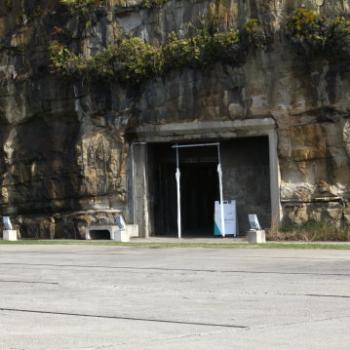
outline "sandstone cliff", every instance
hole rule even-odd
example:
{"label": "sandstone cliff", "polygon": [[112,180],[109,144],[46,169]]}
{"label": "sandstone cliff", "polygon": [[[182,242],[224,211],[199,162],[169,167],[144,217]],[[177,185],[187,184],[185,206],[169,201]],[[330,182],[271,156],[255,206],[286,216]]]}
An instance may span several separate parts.
{"label": "sandstone cliff", "polygon": [[[142,0],[126,1],[108,1],[85,13],[75,13],[57,1],[37,0],[2,0],[0,4],[0,145],[1,203],[2,213],[11,216],[24,237],[82,237],[86,223],[110,220],[118,210],[126,210],[128,203],[128,140],[138,125],[162,125],[176,121],[209,120],[240,120],[269,117],[275,120],[278,137],[278,150],[281,179],[281,203],[284,217],[295,222],[303,222],[311,219],[326,220],[337,225],[350,225],[350,210],[348,206],[350,195],[350,86],[348,62],[334,64],[322,56],[306,62],[286,38],[285,25],[287,15],[302,4],[309,8],[317,9],[316,1],[276,0],[170,0],[150,8]],[[87,79],[83,76],[66,76],[52,71],[49,56],[49,44],[59,39],[86,57],[92,56],[121,36],[140,37],[153,45],[163,45],[172,31],[184,37],[193,25],[200,25],[208,13],[214,13],[223,26],[237,28],[252,18],[258,19],[264,30],[273,39],[269,48],[252,51],[237,65],[216,64],[205,70],[189,68],[174,70],[163,76],[148,79],[134,86],[128,86],[109,79]],[[350,10],[350,0],[326,0],[320,11],[329,17],[348,14]]]}

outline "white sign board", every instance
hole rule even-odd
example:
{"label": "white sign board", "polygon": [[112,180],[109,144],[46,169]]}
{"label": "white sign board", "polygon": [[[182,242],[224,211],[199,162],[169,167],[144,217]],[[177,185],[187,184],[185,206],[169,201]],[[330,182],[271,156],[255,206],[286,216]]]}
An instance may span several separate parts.
{"label": "white sign board", "polygon": [[123,215],[118,215],[115,220],[116,225],[118,226],[119,230],[126,230],[126,225],[125,221],[123,217]]}
{"label": "white sign board", "polygon": [[[224,201],[223,204],[224,208],[225,226],[225,231],[226,235],[232,235],[236,237],[237,233],[237,222],[236,203],[235,199],[230,201]],[[219,201],[215,201],[214,225],[214,236],[222,236],[223,232],[221,225],[221,207]]]}
{"label": "white sign board", "polygon": [[249,214],[248,217],[249,222],[250,226],[250,229],[255,230],[261,230],[261,228],[258,218],[256,214]]}
{"label": "white sign board", "polygon": [[13,230],[13,227],[9,216],[3,216],[3,225],[5,230]]}

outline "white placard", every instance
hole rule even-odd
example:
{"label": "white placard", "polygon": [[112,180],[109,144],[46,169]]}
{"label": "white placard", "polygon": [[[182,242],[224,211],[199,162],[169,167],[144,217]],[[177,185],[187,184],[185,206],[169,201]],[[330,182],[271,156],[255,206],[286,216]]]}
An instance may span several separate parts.
{"label": "white placard", "polygon": [[119,229],[120,230],[126,230],[126,225],[123,215],[119,215],[115,218],[115,222]]}
{"label": "white placard", "polygon": [[248,217],[249,222],[250,226],[250,229],[255,230],[261,230],[261,228],[258,218],[256,214],[249,214]]}
{"label": "white placard", "polygon": [[[236,203],[235,199],[230,201],[224,201],[223,206],[224,206],[225,226],[225,231],[226,235],[232,235],[236,237],[237,233],[237,222]],[[221,226],[221,207],[219,201],[215,201],[214,225],[214,236],[222,236],[223,231]]]}
{"label": "white placard", "polygon": [[3,225],[5,230],[13,230],[13,227],[9,216],[3,216]]}

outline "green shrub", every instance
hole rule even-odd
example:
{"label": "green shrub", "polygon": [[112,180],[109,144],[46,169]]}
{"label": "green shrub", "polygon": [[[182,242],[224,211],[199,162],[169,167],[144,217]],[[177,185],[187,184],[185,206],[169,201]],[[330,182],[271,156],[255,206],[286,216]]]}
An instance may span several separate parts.
{"label": "green shrub", "polygon": [[50,55],[53,71],[68,74],[83,74],[88,73],[96,77],[115,79],[122,83],[136,84],[146,79],[153,78],[160,76],[172,70],[180,70],[185,68],[204,69],[218,62],[231,65],[242,63],[246,57],[248,45],[242,43],[239,31],[231,30],[223,32],[210,32],[202,30],[187,38],[179,38],[176,34],[171,34],[167,42],[162,46],[154,46],[137,37],[125,38],[119,40],[91,58],[85,58],[75,54],[58,42],[52,42],[50,46]]}
{"label": "green shrub", "polygon": [[350,57],[350,20],[344,17],[327,18],[319,14],[314,11],[303,8],[298,8],[289,18],[287,24],[288,34],[293,43],[296,45],[300,52],[310,57],[321,56],[332,60],[345,59]]}
{"label": "green shrub", "polygon": [[173,32],[169,38],[168,42],[162,47],[162,52],[164,67],[163,66],[164,71],[168,71],[174,69],[182,69],[186,67],[198,68],[200,65],[202,53],[209,39],[207,37],[198,35],[187,38],[182,39],[177,37]]}
{"label": "green shrub", "polygon": [[240,40],[240,35],[238,31],[229,31],[225,32],[219,32],[210,37],[203,51],[202,60],[204,66],[209,66],[217,62],[232,65],[238,64],[241,59],[245,58],[245,52],[243,52],[242,47]]}
{"label": "green shrub", "polygon": [[337,59],[341,60],[350,58],[350,20],[344,17],[338,17],[329,23],[328,32],[326,47],[326,51],[329,55],[333,55]]}
{"label": "green shrub", "polygon": [[324,18],[317,13],[313,11],[302,8],[299,8],[291,15],[288,21],[287,26],[290,37],[295,44],[307,54],[310,55],[318,54],[323,52],[326,46],[327,36],[327,26]]}
{"label": "green shrub", "polygon": [[241,32],[242,42],[250,49],[265,48],[273,42],[271,36],[266,33],[260,23],[257,19],[254,18],[247,21],[243,26]]}
{"label": "green shrub", "polygon": [[91,73],[101,77],[114,78],[123,83],[131,82],[138,83],[145,79],[150,78],[158,74],[159,60],[159,50],[158,48],[144,42],[141,38],[135,37],[128,39],[122,39],[116,44],[109,47],[89,60],[87,68]]}
{"label": "green shrub", "polygon": [[49,46],[49,52],[51,63],[51,70],[65,75],[72,75],[79,74],[86,69],[87,66],[86,59],[83,57],[75,54],[62,44],[57,41],[52,41]]}
{"label": "green shrub", "polygon": [[204,31],[196,34],[189,38],[180,39],[175,34],[171,34],[167,44],[162,48],[162,52],[164,60],[164,70],[167,71],[174,69],[182,69],[186,67],[195,68],[206,68],[218,62],[221,62],[227,64],[234,64],[238,63],[240,56],[245,56],[241,49],[239,31],[233,31],[219,32],[212,34]]}

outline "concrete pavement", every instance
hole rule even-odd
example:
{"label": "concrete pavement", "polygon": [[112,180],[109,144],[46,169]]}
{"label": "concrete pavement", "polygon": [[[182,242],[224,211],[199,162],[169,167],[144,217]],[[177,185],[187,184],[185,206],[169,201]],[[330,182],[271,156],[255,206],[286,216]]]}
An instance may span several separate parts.
{"label": "concrete pavement", "polygon": [[148,249],[124,247],[78,246],[20,246],[0,246],[0,349],[52,350],[75,349],[297,349],[348,349],[350,345],[350,251],[303,250],[197,249]]}

